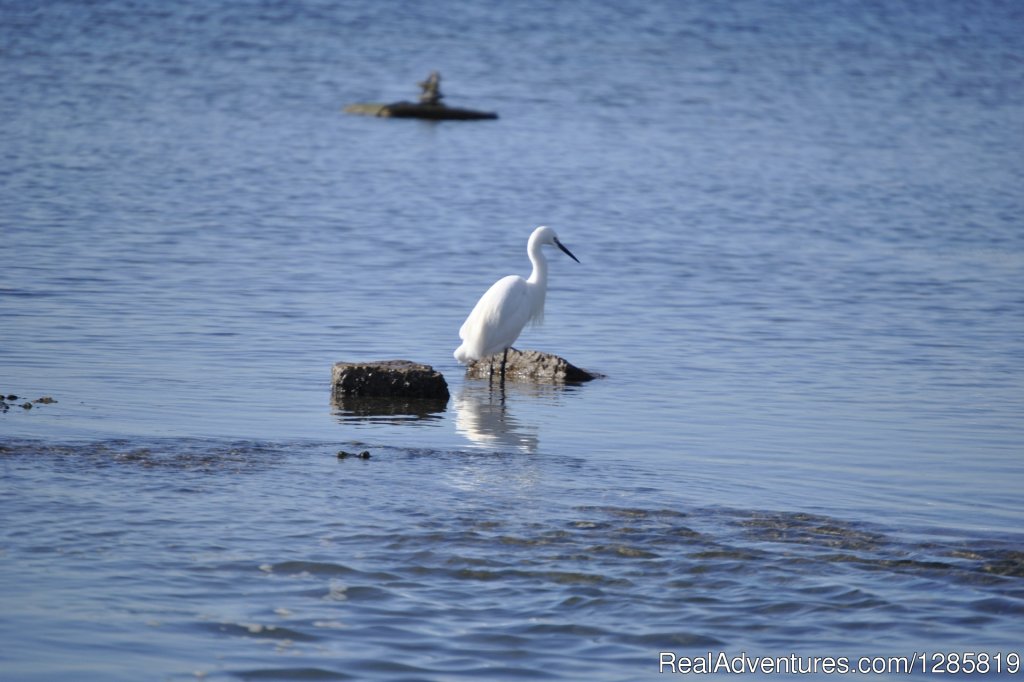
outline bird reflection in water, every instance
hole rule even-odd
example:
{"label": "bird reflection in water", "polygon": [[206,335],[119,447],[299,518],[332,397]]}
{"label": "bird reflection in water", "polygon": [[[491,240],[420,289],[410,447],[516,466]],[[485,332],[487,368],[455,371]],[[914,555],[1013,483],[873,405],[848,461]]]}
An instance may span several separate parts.
{"label": "bird reflection in water", "polygon": [[537,426],[521,423],[509,410],[506,399],[507,394],[528,392],[537,393],[541,387],[533,385],[510,385],[498,387],[486,380],[467,380],[462,389],[453,399],[456,431],[473,443],[483,447],[503,449],[514,449],[529,453],[536,453],[539,443]]}

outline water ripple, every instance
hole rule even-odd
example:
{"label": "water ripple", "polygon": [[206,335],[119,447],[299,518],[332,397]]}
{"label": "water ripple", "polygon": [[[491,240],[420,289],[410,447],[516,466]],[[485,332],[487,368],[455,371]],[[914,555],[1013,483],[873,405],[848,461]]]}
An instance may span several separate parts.
{"label": "water ripple", "polygon": [[[83,609],[109,614],[109,627],[130,639],[137,629],[136,610],[171,649],[193,650],[201,660],[230,640],[235,654],[219,668],[234,677],[276,679],[410,678],[533,679],[573,677],[569,661],[594,656],[624,671],[649,664],[656,651],[727,648],[738,642],[773,651],[791,641],[847,641],[853,632],[885,633],[895,644],[953,646],[984,625],[990,645],[1012,644],[991,634],[1012,631],[1024,612],[1023,538],[920,529],[913,533],[825,514],[703,506],[653,499],[647,504],[591,504],[595,490],[574,492],[535,511],[521,503],[531,487],[469,489],[444,475],[466,462],[467,452],[377,448],[371,469],[336,459],[332,443],[288,444],[162,440],[56,444],[12,440],[0,447],[0,464],[22,492],[0,503],[20,505],[19,521],[2,529],[0,543],[21,584],[34,585],[54,603],[53,622],[68,626]],[[53,516],[47,480],[64,477],[86,484],[61,500],[67,515]],[[474,453],[472,463],[485,478],[523,467],[521,458],[482,458]],[[9,615],[0,617],[0,627],[28,616],[29,604],[8,593]],[[53,555],[61,557],[61,575],[50,578],[39,567],[52,565]],[[276,657],[300,658],[302,665],[280,667]],[[558,466],[574,472],[578,463],[568,459]],[[951,597],[936,605],[937,590]],[[428,492],[431,505],[416,504]]]}

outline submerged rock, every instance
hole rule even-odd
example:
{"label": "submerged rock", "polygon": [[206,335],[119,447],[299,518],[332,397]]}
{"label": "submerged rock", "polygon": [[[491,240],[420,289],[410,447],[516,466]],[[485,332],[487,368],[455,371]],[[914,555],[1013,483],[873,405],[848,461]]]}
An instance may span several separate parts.
{"label": "submerged rock", "polygon": [[[510,348],[508,351],[506,367],[506,380],[531,381],[541,383],[580,383],[602,377],[602,375],[577,367],[559,356],[532,350],[522,351]],[[485,379],[499,376],[503,354],[499,353],[469,364],[466,371],[467,377]]]}
{"label": "submerged rock", "polygon": [[345,459],[349,457],[355,457],[361,459],[371,459],[371,452],[364,450],[357,454],[342,450],[337,452],[337,459]]}
{"label": "submerged rock", "polygon": [[0,413],[7,412],[11,406],[19,406],[26,410],[31,410],[34,405],[46,405],[59,402],[50,396],[44,396],[31,401],[27,400],[19,405],[15,401],[19,400],[18,396],[14,394],[6,394],[0,393]]}
{"label": "submerged rock", "polygon": [[335,401],[340,402],[355,398],[377,398],[420,399],[446,402],[450,396],[445,378],[430,366],[403,360],[358,363],[336,362],[332,371],[332,395]]}

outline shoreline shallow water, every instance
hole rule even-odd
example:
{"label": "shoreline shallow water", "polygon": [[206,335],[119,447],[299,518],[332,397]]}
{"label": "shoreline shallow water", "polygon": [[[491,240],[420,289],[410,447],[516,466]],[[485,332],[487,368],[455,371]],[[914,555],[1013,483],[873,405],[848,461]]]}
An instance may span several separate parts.
{"label": "shoreline shallow water", "polygon": [[[742,651],[767,655],[884,655],[961,648],[1005,653],[1017,646],[1024,585],[1024,536],[891,526],[811,513],[694,505],[648,485],[648,476],[623,463],[608,467],[618,487],[588,488],[587,459],[488,452],[420,450],[351,443],[372,450],[372,460],[336,459],[336,443],[273,443],[170,439],[61,444],[20,441],[2,445],[4,517],[18,519],[3,530],[6,584],[23,588],[7,594],[1,624],[11,674],[31,673],[51,637],[59,637],[82,679],[129,679],[143,662],[166,678],[307,679],[398,676],[449,679],[575,678],[579,661],[600,656],[599,680],[653,678],[659,652]],[[859,632],[870,632],[874,645],[858,645]],[[54,518],[47,510],[59,499],[63,514]],[[193,531],[210,523],[221,525],[221,532]],[[119,650],[116,665],[108,660],[109,645]]]}

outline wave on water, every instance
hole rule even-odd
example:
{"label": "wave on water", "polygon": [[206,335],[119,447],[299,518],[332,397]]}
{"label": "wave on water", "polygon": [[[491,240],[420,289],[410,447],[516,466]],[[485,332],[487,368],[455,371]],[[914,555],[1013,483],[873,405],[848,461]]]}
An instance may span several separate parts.
{"label": "wave on water", "polygon": [[[24,478],[68,477],[89,488],[89,495],[71,495],[66,514],[49,506],[49,528],[27,536],[25,514],[5,531],[5,553],[13,560],[59,552],[73,564],[83,590],[68,599],[109,615],[115,632],[133,623],[111,605],[127,597],[142,604],[170,649],[193,647],[208,671],[248,679],[325,679],[464,676],[489,679],[572,677],[571,660],[598,657],[627,679],[626,671],[650,665],[658,650],[747,648],[770,652],[799,641],[814,651],[852,648],[859,632],[884,633],[889,645],[1010,646],[1024,608],[1024,537],[890,527],[827,515],[795,511],[692,506],[651,499],[648,504],[587,503],[596,490],[532,497],[534,509],[525,509],[517,492],[493,486],[472,490],[451,477],[471,466],[475,476],[507,477],[531,457],[371,446],[372,460],[337,459],[337,444],[116,440],[66,445],[17,440],[0,444],[0,465]],[[7,494],[3,512],[35,508],[29,487]],[[149,576],[120,586],[116,599],[104,586],[121,574],[145,566]],[[236,654],[216,665],[212,652],[231,641]],[[83,642],[103,644],[108,634],[79,634]],[[281,665],[284,654],[308,662],[309,666]],[[1,621],[15,622],[21,610],[17,602]],[[55,611],[53,627],[66,618]]]}

